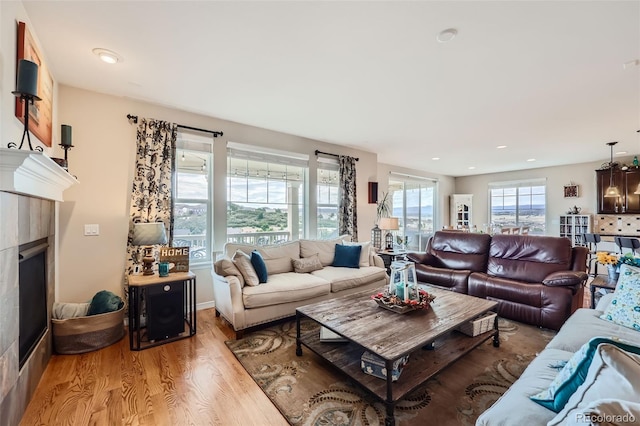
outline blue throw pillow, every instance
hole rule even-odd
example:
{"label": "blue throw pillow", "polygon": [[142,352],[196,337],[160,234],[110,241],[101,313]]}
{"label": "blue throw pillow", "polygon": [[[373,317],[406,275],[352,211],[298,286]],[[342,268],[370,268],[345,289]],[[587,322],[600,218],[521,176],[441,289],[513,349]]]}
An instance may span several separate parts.
{"label": "blue throw pillow", "polygon": [[268,274],[266,264],[262,256],[257,250],[253,250],[251,254],[251,263],[258,277],[259,283],[267,283]]}
{"label": "blue throw pillow", "polygon": [[354,245],[354,246],[339,244],[335,244],[335,253],[333,262],[331,266],[338,267],[359,268],[360,254],[362,249],[362,245]]}

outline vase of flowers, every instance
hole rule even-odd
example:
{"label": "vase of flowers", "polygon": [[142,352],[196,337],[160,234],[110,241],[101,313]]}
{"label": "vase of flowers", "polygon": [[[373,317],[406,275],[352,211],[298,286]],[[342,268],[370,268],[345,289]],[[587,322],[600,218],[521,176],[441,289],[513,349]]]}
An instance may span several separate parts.
{"label": "vase of flowers", "polygon": [[597,252],[597,262],[607,267],[608,277],[610,281],[617,281],[619,274],[619,268],[620,258],[617,254],[613,254],[604,252]]}

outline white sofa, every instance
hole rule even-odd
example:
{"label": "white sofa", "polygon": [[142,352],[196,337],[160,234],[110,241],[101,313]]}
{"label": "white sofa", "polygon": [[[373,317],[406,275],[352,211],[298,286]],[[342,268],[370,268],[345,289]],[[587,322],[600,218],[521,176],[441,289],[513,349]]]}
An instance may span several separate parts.
{"label": "white sofa", "polygon": [[[236,333],[236,338],[242,337],[242,331],[251,327],[294,315],[297,307],[336,297],[366,290],[374,290],[382,287],[388,283],[388,276],[382,258],[371,251],[369,243],[362,243],[362,253],[358,268],[332,267],[336,244],[358,244],[348,242],[350,237],[343,237],[332,240],[300,240],[272,246],[257,246],[229,243],[225,245],[223,257],[215,261],[213,275],[213,287],[216,316],[222,315],[231,325]],[[256,249],[264,260],[268,274],[268,282],[258,285],[245,285],[245,278],[233,260],[234,254],[239,250],[249,255]],[[317,254],[323,268],[307,273],[294,272],[293,260],[309,258]]]}
{"label": "white sofa", "polygon": [[[556,335],[526,369],[520,377],[496,403],[477,418],[476,426],[498,426],[545,425],[556,417],[556,413],[532,401],[529,397],[547,389],[559,371],[550,367],[569,360],[578,349],[594,337],[616,338],[640,344],[640,332],[599,318],[613,298],[613,294],[609,294],[602,297],[595,309],[582,308],[577,310],[565,323]],[[636,421],[640,424],[640,417],[636,411]],[[640,401],[639,395],[635,402]]]}

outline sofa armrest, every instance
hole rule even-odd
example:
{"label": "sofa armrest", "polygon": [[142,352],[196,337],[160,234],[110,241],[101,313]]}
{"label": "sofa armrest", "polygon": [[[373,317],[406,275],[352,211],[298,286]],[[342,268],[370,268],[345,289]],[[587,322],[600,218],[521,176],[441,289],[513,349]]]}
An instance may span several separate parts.
{"label": "sofa armrest", "polygon": [[549,274],[542,282],[544,285],[552,287],[565,286],[572,287],[579,286],[586,282],[588,276],[585,272],[579,271],[559,271]]}
{"label": "sofa armrest", "polygon": [[246,328],[246,321],[241,281],[236,276],[232,275],[224,277],[212,271],[213,285],[213,292],[215,309],[230,323],[236,331]]}
{"label": "sofa armrest", "polygon": [[435,256],[429,253],[422,253],[410,252],[406,254],[407,259],[416,263],[422,264],[435,267],[443,267],[442,262]]}
{"label": "sofa armrest", "polygon": [[385,268],[384,262],[382,258],[377,254],[373,253],[371,256],[370,263],[371,266],[375,266],[383,268]]}

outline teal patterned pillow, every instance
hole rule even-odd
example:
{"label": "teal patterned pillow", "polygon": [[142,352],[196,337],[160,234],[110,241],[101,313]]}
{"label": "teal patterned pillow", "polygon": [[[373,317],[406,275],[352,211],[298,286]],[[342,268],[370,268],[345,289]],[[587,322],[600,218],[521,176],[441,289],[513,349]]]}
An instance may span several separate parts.
{"label": "teal patterned pillow", "polygon": [[635,343],[616,338],[594,337],[580,348],[564,366],[546,390],[530,397],[531,400],[557,413],[561,411],[575,391],[584,383],[588,371],[597,348],[601,344],[610,344],[636,354],[640,354],[640,348]]}
{"label": "teal patterned pillow", "polygon": [[640,269],[624,264],[620,267],[620,276],[614,294],[613,299],[600,318],[614,323],[640,331]]}

